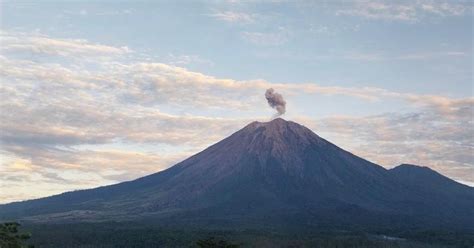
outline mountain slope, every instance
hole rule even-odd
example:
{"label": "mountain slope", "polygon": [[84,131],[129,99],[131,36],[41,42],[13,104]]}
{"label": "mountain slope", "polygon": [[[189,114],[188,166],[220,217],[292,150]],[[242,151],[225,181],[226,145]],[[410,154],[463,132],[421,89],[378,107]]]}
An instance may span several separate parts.
{"label": "mountain slope", "polygon": [[[318,136],[304,126],[279,118],[267,123],[254,122],[214,145],[166,170],[132,181],[94,189],[66,193],[41,199],[9,204],[0,206],[0,219],[19,218],[35,221],[88,221],[158,219],[162,221],[169,220],[173,222],[208,224],[212,223],[247,223],[293,225],[298,226],[331,225],[335,226],[356,225],[371,226],[393,224],[422,226],[435,225],[465,228],[473,228],[474,219],[469,216],[474,208],[473,188],[462,186],[438,174],[427,173],[422,169],[402,166],[389,170],[358,157],[340,148]],[[435,204],[436,209],[426,210]]]}
{"label": "mountain slope", "polygon": [[424,217],[436,220],[442,218],[446,222],[465,223],[472,228],[474,224],[474,188],[458,183],[426,167],[422,167],[408,164],[403,164],[388,171],[400,185],[408,190],[411,194],[404,194],[399,203],[404,207],[400,209],[412,215],[418,213],[422,208]]}

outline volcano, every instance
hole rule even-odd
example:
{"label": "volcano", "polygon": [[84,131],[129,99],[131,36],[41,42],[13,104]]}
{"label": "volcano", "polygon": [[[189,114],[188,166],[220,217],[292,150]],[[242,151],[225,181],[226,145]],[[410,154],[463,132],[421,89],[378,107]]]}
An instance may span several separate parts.
{"label": "volcano", "polygon": [[456,182],[428,168],[404,164],[389,170],[350,153],[320,137],[304,126],[279,118],[268,122],[253,122],[228,137],[166,170],[131,181],[93,189],[69,192],[45,198],[0,205],[0,219],[39,222],[132,221],[149,221],[167,224],[224,227],[291,227],[300,228],[323,227],[348,228],[353,227],[384,227],[391,226],[427,228],[432,227],[474,230],[474,188]]}

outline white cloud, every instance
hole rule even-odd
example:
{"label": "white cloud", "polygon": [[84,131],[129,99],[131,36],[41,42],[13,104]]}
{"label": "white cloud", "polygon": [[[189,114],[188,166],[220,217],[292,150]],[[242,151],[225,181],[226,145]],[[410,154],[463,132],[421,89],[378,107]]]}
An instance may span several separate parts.
{"label": "white cloud", "polygon": [[416,102],[422,103],[422,106],[409,113],[389,113],[380,115],[360,117],[344,116],[337,116],[316,120],[300,120],[319,133],[328,136],[337,144],[341,144],[347,149],[363,157],[387,167],[392,167],[402,163],[411,163],[431,167],[452,178],[472,182],[472,175],[474,175],[474,132],[473,118],[474,110],[474,98],[456,99],[442,98],[435,96],[427,96],[422,98],[411,98]]}
{"label": "white cloud", "polygon": [[211,14],[210,15],[210,16],[215,18],[218,20],[224,21],[232,23],[237,23],[246,24],[255,22],[256,18],[259,16],[255,14],[250,14],[242,12],[228,11],[216,11],[215,13]]}
{"label": "white cloud", "polygon": [[91,43],[86,40],[78,39],[53,39],[39,34],[34,35],[23,33],[13,33],[2,31],[0,40],[2,45],[0,48],[2,53],[11,52],[27,52],[73,57],[71,56],[91,57],[109,55],[121,55],[132,52],[127,46],[117,47]]}
{"label": "white cloud", "polygon": [[348,4],[343,8],[336,11],[336,15],[359,16],[368,19],[413,22],[430,15],[445,17],[448,16],[460,16],[467,12],[469,12],[470,6],[465,4],[449,2],[429,1],[418,1],[408,2],[372,0],[370,1],[357,1],[352,4]]}
{"label": "white cloud", "polygon": [[170,53],[165,59],[168,63],[168,64],[176,66],[187,66],[193,64],[203,64],[209,66],[214,66],[214,64],[212,61],[203,58],[198,55],[178,55]]}
{"label": "white cloud", "polygon": [[135,13],[134,9],[114,9],[102,11],[97,11],[82,9],[80,10],[73,10],[75,11],[67,10],[63,11],[61,15],[81,16],[86,17],[90,15],[103,16],[108,16],[125,15],[129,15]]}
{"label": "white cloud", "polygon": [[[335,143],[383,164],[410,162],[433,166],[458,179],[470,180],[465,175],[472,170],[472,110],[474,98],[452,99],[446,97],[393,92],[385,89],[365,87],[356,88],[292,83],[273,83],[263,80],[238,80],[219,78],[167,64],[135,61],[126,63],[115,60],[89,60],[80,56],[100,51],[106,56],[123,55],[121,48],[90,43],[85,41],[77,42],[53,38],[41,35],[14,34],[1,32],[9,41],[7,45],[15,47],[17,40],[21,45],[15,50],[3,50],[0,59],[0,105],[1,153],[4,158],[0,171],[0,187],[16,188],[21,196],[25,185],[39,184],[40,191],[30,193],[30,198],[67,190],[90,187],[140,176],[163,169],[179,159],[221,139],[252,120],[248,118],[229,118],[192,114],[194,109],[212,112],[217,109],[254,116],[260,116],[255,106],[267,106],[262,94],[266,88],[273,87],[286,94],[299,95],[323,94],[328,95],[342,95],[372,101],[388,98],[401,99],[424,111],[405,115],[395,113],[380,116],[336,118],[306,121],[314,130],[328,134]],[[74,57],[72,61],[29,60],[22,54],[18,56],[24,50],[47,56]],[[145,145],[173,147],[172,151],[143,152],[139,147]],[[121,149],[100,149],[118,143],[123,144]],[[48,49],[41,49],[46,45],[34,37],[47,40]],[[180,114],[170,114],[162,109],[171,109]],[[0,194],[0,199],[15,199],[10,196]],[[76,172],[74,176],[67,175],[72,171]],[[132,57],[133,52],[126,50]]]}
{"label": "white cloud", "polygon": [[459,3],[458,4],[454,3],[454,4],[449,2],[429,1],[420,1],[419,3],[421,9],[429,13],[432,13],[441,16],[457,16],[462,15],[466,12],[469,11],[469,5],[466,6]]}
{"label": "white cloud", "polygon": [[460,51],[445,51],[441,52],[437,51],[433,51],[429,52],[420,52],[404,54],[395,55],[379,53],[351,53],[344,55],[328,56],[323,58],[330,59],[336,59],[340,58],[341,59],[352,60],[369,61],[376,62],[380,61],[401,60],[425,60],[439,58],[447,58],[464,57],[469,56],[468,53]]}
{"label": "white cloud", "polygon": [[290,30],[284,27],[279,27],[276,31],[268,32],[249,32],[247,31],[241,32],[241,37],[245,40],[251,43],[258,45],[281,45],[289,41],[291,34]]}
{"label": "white cloud", "polygon": [[96,13],[96,15],[103,16],[122,15],[129,15],[135,12],[133,9],[124,9],[120,10],[113,10],[100,12]]}

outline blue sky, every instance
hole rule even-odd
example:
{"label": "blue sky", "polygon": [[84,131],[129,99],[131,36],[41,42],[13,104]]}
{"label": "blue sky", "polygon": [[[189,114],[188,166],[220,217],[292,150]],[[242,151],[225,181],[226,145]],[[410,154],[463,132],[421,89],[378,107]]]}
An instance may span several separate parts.
{"label": "blue sky", "polygon": [[36,2],[5,1],[1,3],[1,99],[2,137],[0,187],[14,189],[19,193],[0,192],[0,202],[44,196],[68,190],[92,187],[131,179],[161,170],[223,138],[252,120],[267,121],[274,111],[266,105],[263,93],[270,87],[283,94],[288,104],[284,118],[302,123],[317,133],[350,151],[389,168],[404,162],[428,166],[464,183],[474,184],[473,129],[473,63],[472,4],[467,1],[326,1],[314,2],[232,1],[132,2],[94,1]]}

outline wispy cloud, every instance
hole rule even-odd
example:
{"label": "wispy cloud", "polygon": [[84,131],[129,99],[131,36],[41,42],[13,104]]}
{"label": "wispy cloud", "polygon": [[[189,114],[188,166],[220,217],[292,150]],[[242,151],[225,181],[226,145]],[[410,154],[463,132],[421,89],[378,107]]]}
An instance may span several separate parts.
{"label": "wispy cloud", "polygon": [[315,56],[314,59],[319,60],[349,60],[360,61],[375,62],[384,61],[423,60],[441,59],[454,58],[461,58],[470,56],[469,52],[461,51],[451,51],[435,51],[415,52],[407,53],[395,54],[384,52],[351,52],[334,54],[324,55]]}
{"label": "wispy cloud", "polygon": [[343,15],[363,17],[367,19],[382,20],[413,22],[430,15],[445,17],[448,16],[459,16],[468,12],[471,7],[469,4],[465,4],[453,2],[425,1],[404,2],[382,1],[376,0],[378,1],[357,1],[352,4],[348,4],[343,8],[336,11],[336,15]]}
{"label": "wispy cloud", "polygon": [[[225,118],[191,114],[195,109],[211,111],[217,109],[259,116],[253,110],[257,105],[266,106],[262,93],[266,89],[272,87],[286,94],[299,95],[341,95],[369,101],[391,98],[405,101],[421,111],[408,114],[389,114],[364,118],[348,117],[335,117],[321,120],[301,119],[317,131],[326,133],[339,144],[346,145],[359,154],[387,165],[404,162],[420,163],[438,168],[457,178],[467,180],[459,171],[469,172],[472,167],[472,115],[474,98],[454,99],[448,97],[395,92],[380,88],[324,86],[308,83],[274,83],[263,80],[238,80],[215,77],[168,64],[143,61],[136,59],[127,62],[106,59],[92,60],[81,55],[101,53],[105,57],[115,58],[124,54],[133,55],[133,51],[119,47],[95,44],[90,42],[54,38],[38,34],[16,34],[2,32],[2,45],[16,48],[3,50],[0,59],[0,105],[1,153],[5,158],[0,169],[0,187],[19,189],[19,195],[23,194],[20,189],[29,183],[43,184],[41,191],[30,193],[29,197],[126,180],[163,169],[189,154],[217,141],[251,121],[247,118]],[[75,58],[69,61],[62,60],[33,60],[25,59],[24,51],[34,51],[38,55]],[[173,147],[174,151],[153,153],[141,151],[139,147],[147,144],[159,147],[166,146]],[[184,114],[170,114],[163,110],[171,107]],[[122,145],[121,149],[100,147],[112,146],[118,143]],[[15,199],[10,196],[0,195],[0,199]],[[357,146],[349,147],[354,141],[358,141]]]}
{"label": "wispy cloud", "polygon": [[214,64],[213,62],[207,59],[201,57],[197,55],[178,55],[171,53],[165,58],[167,62],[169,60],[168,64],[178,66],[186,66],[192,64],[202,64],[210,66],[213,66]]}
{"label": "wispy cloud", "polygon": [[259,15],[255,14],[251,14],[243,12],[229,11],[215,11],[215,13],[208,15],[210,16],[215,18],[215,19],[227,22],[234,23],[246,24],[255,22]]}
{"label": "wispy cloud", "polygon": [[81,16],[85,17],[90,15],[103,16],[108,16],[125,15],[129,15],[134,13],[135,11],[132,9],[120,9],[101,11],[96,11],[85,9],[82,9],[78,10],[70,11],[72,10],[66,10],[62,12],[62,16],[66,15],[77,16]]}
{"label": "wispy cloud", "polygon": [[11,52],[26,52],[73,57],[74,56],[90,56],[117,55],[121,55],[132,52],[127,46],[117,47],[91,43],[86,40],[76,39],[53,39],[43,35],[37,34],[33,35],[24,33],[11,33],[2,31],[0,41],[2,45],[0,48],[2,53]]}
{"label": "wispy cloud", "polygon": [[258,31],[254,32],[249,32],[247,31],[241,32],[241,37],[245,40],[251,43],[258,45],[271,45],[275,46],[277,45],[281,45],[289,41],[291,36],[291,34],[290,30],[284,27],[279,27],[276,31],[266,32],[262,32]]}
{"label": "wispy cloud", "polygon": [[[388,167],[392,167],[402,163],[412,163],[431,167],[454,179],[469,181],[473,184],[472,179],[467,179],[465,175],[474,175],[474,167],[472,163],[474,159],[474,128],[473,124],[474,98],[455,100],[433,96],[419,99],[423,106],[408,113],[388,113],[379,115],[359,117],[345,116],[337,116],[316,120],[308,120],[302,119],[301,122],[306,123],[315,131],[328,137],[338,144],[342,144],[347,149],[363,157]],[[412,101],[418,101],[414,97]]]}
{"label": "wispy cloud", "polygon": [[18,147],[18,150],[13,153],[3,151],[1,155],[4,159],[0,165],[0,187],[11,189],[14,194],[2,191],[0,195],[0,203],[36,198],[60,193],[67,191],[101,186],[119,181],[127,181],[165,169],[190,154],[186,152],[159,155],[148,152],[129,151],[108,149],[62,149],[41,147],[37,148],[25,147]]}
{"label": "wispy cloud", "polygon": [[129,15],[134,13],[134,10],[132,9],[124,9],[120,10],[113,10],[109,11],[97,12],[96,15],[102,16],[106,16],[123,15]]}

